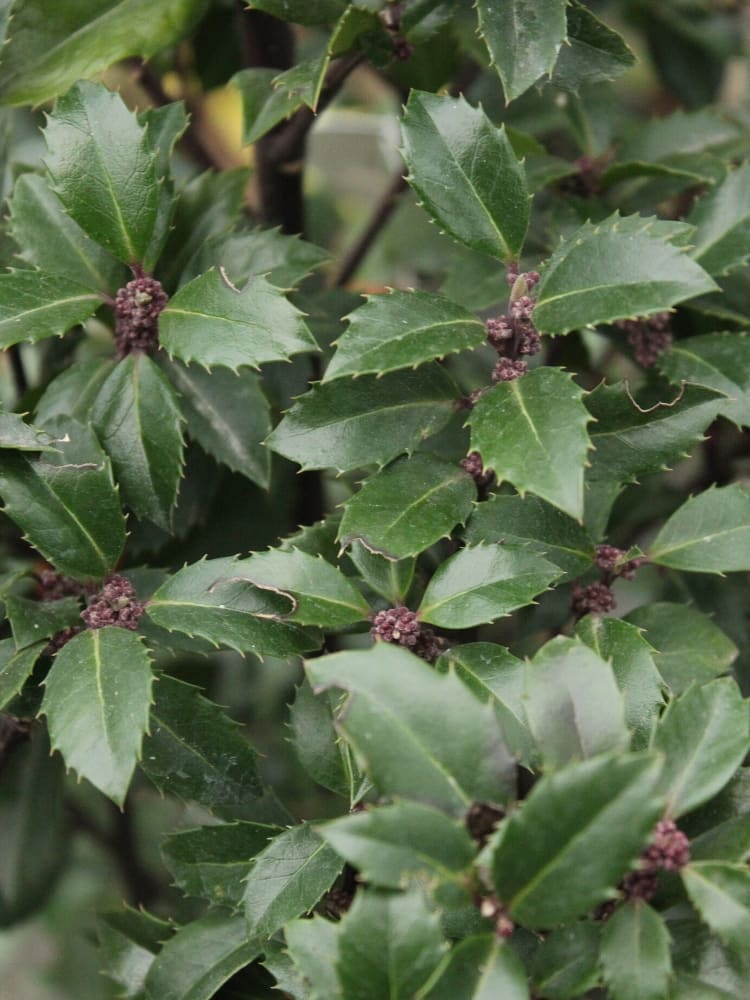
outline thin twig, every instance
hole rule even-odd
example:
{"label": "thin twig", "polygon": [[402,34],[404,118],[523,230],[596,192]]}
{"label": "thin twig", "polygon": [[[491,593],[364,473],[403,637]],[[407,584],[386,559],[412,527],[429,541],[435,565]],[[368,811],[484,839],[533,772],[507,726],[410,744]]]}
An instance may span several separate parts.
{"label": "thin twig", "polygon": [[399,196],[407,187],[406,179],[401,169],[394,177],[375,208],[369,221],[355,243],[344,256],[339,269],[333,280],[332,284],[337,287],[341,287],[347,284],[369,252],[379,234],[391,217],[399,201]]}
{"label": "thin twig", "polygon": [[7,348],[7,353],[9,360],[17,397],[19,401],[24,396],[28,389],[28,380],[20,351],[20,344],[14,344]]}

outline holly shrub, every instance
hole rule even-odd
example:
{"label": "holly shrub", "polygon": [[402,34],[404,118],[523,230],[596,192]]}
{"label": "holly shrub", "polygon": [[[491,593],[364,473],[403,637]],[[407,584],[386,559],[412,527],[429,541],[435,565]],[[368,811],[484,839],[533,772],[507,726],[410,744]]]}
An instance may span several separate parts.
{"label": "holly shrub", "polygon": [[41,973],[54,997],[189,1000],[286,996],[300,1000],[710,1000],[747,998],[750,979],[750,712],[750,442],[750,137],[744,5],[714,0],[475,0],[156,0],[5,0],[0,88],[4,137],[0,369],[0,588],[5,622],[0,640],[0,913],[5,949],[29,974],[7,996],[36,998]]}

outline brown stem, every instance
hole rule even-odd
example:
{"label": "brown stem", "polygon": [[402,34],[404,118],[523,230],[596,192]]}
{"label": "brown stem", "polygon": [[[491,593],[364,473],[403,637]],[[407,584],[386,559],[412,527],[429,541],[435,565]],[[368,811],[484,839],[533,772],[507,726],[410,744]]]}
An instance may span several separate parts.
{"label": "brown stem", "polygon": [[342,260],[341,265],[333,280],[333,284],[338,287],[346,285],[353,276],[373,245],[379,234],[391,217],[398,204],[400,195],[407,187],[406,179],[399,170],[377,204],[369,221],[352,247],[347,251]]}
{"label": "brown stem", "polygon": [[7,350],[16,393],[19,400],[24,396],[28,389],[28,381],[22,357],[21,357],[19,344],[13,344]]}

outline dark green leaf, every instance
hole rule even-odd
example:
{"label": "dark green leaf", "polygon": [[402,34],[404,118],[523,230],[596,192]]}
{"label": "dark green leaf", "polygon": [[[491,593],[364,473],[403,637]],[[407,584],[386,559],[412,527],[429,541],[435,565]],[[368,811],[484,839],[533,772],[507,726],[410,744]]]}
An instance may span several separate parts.
{"label": "dark green leaf", "polygon": [[151,965],[145,980],[145,997],[149,1000],[210,1000],[224,983],[238,971],[253,961],[262,951],[262,942],[248,937],[244,919],[216,912],[206,915],[182,927],[164,946]]}
{"label": "dark green leaf", "polygon": [[687,220],[697,228],[691,240],[694,245],[692,255],[710,275],[722,275],[743,264],[750,256],[750,164],[746,163],[729,174],[726,179],[696,202]]}
{"label": "dark green leaf", "polygon": [[0,410],[0,449],[35,452],[57,451],[54,440],[48,433],[29,424],[18,414]]}
{"label": "dark green leaf", "polygon": [[624,699],[625,721],[632,734],[632,749],[645,749],[649,744],[652,732],[663,702],[661,690],[662,681],[654,659],[656,652],[643,637],[640,629],[630,623],[617,619],[586,615],[579,623],[576,629],[576,635],[602,658],[610,663],[618,687]]}
{"label": "dark green leaf", "polygon": [[315,648],[317,644],[314,634],[293,623],[280,621],[292,611],[292,602],[289,598],[237,581],[239,560],[229,557],[202,561],[186,567],[166,581],[155,593],[147,606],[147,612],[152,621],[164,628],[203,638],[214,644],[244,652],[283,657]]}
{"label": "dark green leaf", "polygon": [[692,687],[668,705],[655,730],[653,747],[663,753],[666,759],[660,786],[667,798],[670,815],[679,817],[707,801],[724,787],[742,761],[750,745],[750,719],[747,706],[733,678],[721,678],[707,683],[700,687]]}
{"label": "dark green leaf", "polygon": [[[439,675],[421,659],[401,648],[381,642],[370,650],[334,654],[306,662],[306,671],[315,690],[338,688],[350,693],[340,719],[341,729],[364,761],[370,776],[384,794],[405,796],[462,815],[473,801],[505,801],[513,792],[516,766],[503,740],[493,708],[481,704],[455,675]],[[439,727],[434,724],[437,717],[442,721]]]}
{"label": "dark green leaf", "polygon": [[12,235],[21,249],[20,257],[48,274],[57,275],[101,293],[111,294],[124,282],[122,265],[94,241],[88,238],[84,232],[63,209],[62,204],[45,179],[30,173],[21,176],[16,183],[9,203]]}
{"label": "dark green leaf", "polygon": [[0,853],[0,927],[6,927],[33,913],[44,901],[54,887],[56,879],[67,858],[67,843],[64,804],[64,771],[60,758],[50,756],[49,740],[42,726],[36,725],[29,738],[9,752],[5,749],[0,788],[0,822],[3,833],[3,849]]}
{"label": "dark green leaf", "polygon": [[115,362],[103,358],[87,361],[78,361],[63,371],[49,383],[36,405],[36,419],[38,423],[44,424],[70,419],[83,423],[89,420],[92,407],[102,385],[111,372]]}
{"label": "dark green leaf", "polygon": [[746,954],[748,940],[750,936],[750,871],[744,866],[736,866],[719,862],[699,862],[690,864],[682,873],[682,878],[689,896],[702,918],[723,942],[736,949],[742,954]]}
{"label": "dark green leaf", "polygon": [[635,64],[635,56],[621,36],[600,20],[578,0],[573,0],[567,7],[567,38],[561,48],[550,80],[555,86],[577,93],[581,86],[611,80],[625,72]]}
{"label": "dark green leaf", "polygon": [[619,149],[619,158],[623,161],[631,160],[662,161],[677,154],[694,154],[709,151],[718,153],[736,143],[740,134],[737,125],[708,108],[687,112],[679,110],[667,116],[651,118]]}
{"label": "dark green leaf", "polygon": [[77,598],[71,597],[55,600],[39,601],[9,594],[5,599],[6,615],[10,623],[16,647],[19,650],[36,644],[42,640],[49,639],[66,628],[80,624],[81,603]]}
{"label": "dark green leaf", "polygon": [[549,1000],[573,1000],[589,989],[595,986],[599,978],[599,956],[600,930],[596,923],[589,921],[579,921],[547,934],[534,953],[530,968],[530,972],[535,991]]}
{"label": "dark green leaf", "polygon": [[137,911],[127,907],[120,911],[105,914],[99,918],[97,929],[99,944],[99,954],[102,964],[102,973],[119,987],[119,996],[129,1000],[143,1000],[143,988],[146,976],[155,956],[173,932],[172,925],[153,916],[142,909]]}
{"label": "dark green leaf", "polygon": [[143,735],[148,727],[152,677],[149,655],[139,636],[123,628],[107,627],[83,632],[71,640],[58,652],[46,681],[42,712],[46,715],[53,747],[62,753],[65,763],[119,805],[123,803],[136,762],[140,756]]}
{"label": "dark green leaf", "polygon": [[18,0],[14,4],[9,34],[0,74],[0,101],[11,104],[39,104],[62,92],[79,78],[94,75],[126,56],[148,56],[175,41],[192,27],[207,6],[206,0],[159,0],[158,4],[145,8],[142,0],[98,0],[94,3],[63,3],[50,6],[43,0]]}
{"label": "dark green leaf", "polygon": [[72,327],[82,322],[94,313],[101,303],[99,294],[63,275],[47,274],[33,270],[17,270],[0,274],[0,346],[6,348],[20,342],[35,342],[56,335],[60,336]]}
{"label": "dark green leaf", "polygon": [[579,230],[563,241],[546,263],[537,290],[537,302],[533,315],[536,326],[545,333],[560,334],[585,326],[663,311],[679,302],[716,289],[715,282],[685,251],[651,231],[655,219],[615,215],[600,223],[585,223]]}
{"label": "dark green leaf", "polygon": [[260,823],[239,822],[231,824],[201,827],[178,832],[167,837],[162,844],[162,856],[176,886],[187,895],[201,898],[220,906],[239,908],[245,893],[244,883],[252,864],[252,859],[267,846],[268,841],[281,832],[278,827]]}
{"label": "dark green leaf", "polygon": [[247,581],[257,588],[286,597],[291,603],[291,610],[280,617],[305,625],[315,625],[335,629],[366,619],[370,616],[370,607],[360,593],[343,573],[320,556],[316,557],[294,548],[286,549],[273,549],[252,555],[249,559],[237,559],[233,565],[233,574],[226,581]]}
{"label": "dark green leaf", "polygon": [[270,937],[287,922],[312,909],[340,873],[343,862],[333,850],[304,822],[287,830],[275,837],[256,857],[245,883],[244,899],[248,933],[262,937]]}
{"label": "dark green leaf", "polygon": [[544,74],[551,73],[562,43],[566,35],[565,0],[500,0],[478,0],[477,7],[480,33],[487,45],[492,61],[502,81],[507,103],[522,94]]}
{"label": "dark green leaf", "polygon": [[261,276],[255,276],[241,291],[230,284],[220,270],[212,269],[181,288],[172,298],[159,318],[159,335],[161,344],[169,354],[185,362],[194,361],[208,369],[217,366],[236,370],[242,366],[257,368],[263,362],[287,360],[294,354],[318,350],[317,346],[302,319],[302,315],[285,297],[283,293]]}
{"label": "dark green leaf", "polygon": [[69,215],[90,237],[123,262],[132,264],[143,260],[156,226],[159,194],[154,155],[147,140],[145,131],[118,95],[99,85],[81,82],[59,99],[45,131],[48,150],[46,161],[56,191]]}
{"label": "dark green leaf", "polygon": [[559,636],[543,646],[531,662],[527,662],[524,704],[529,727],[546,765],[550,767],[560,767],[572,761],[627,747],[629,735],[625,725],[624,704],[610,665],[579,640]]}
{"label": "dark green leaf", "polygon": [[357,893],[352,907],[343,920],[338,931],[339,949],[337,972],[345,1000],[369,1000],[374,997],[388,997],[392,1000],[410,1000],[436,968],[447,946],[440,930],[439,917],[428,909],[420,891],[413,890],[408,893],[388,893],[372,891]]}
{"label": "dark green leaf", "polygon": [[548,588],[549,584],[560,575],[558,568],[536,553],[521,546],[481,545],[462,549],[439,566],[430,581],[423,597],[419,612],[420,619],[445,628],[466,628],[493,621],[533,602],[533,598]]}
{"label": "dark green leaf", "polygon": [[726,487],[710,489],[689,499],[670,517],[653,542],[649,555],[652,562],[687,571],[715,573],[750,570],[750,489],[738,483]]}
{"label": "dark green leaf", "polygon": [[266,441],[269,447],[296,462],[304,469],[333,467],[343,472],[371,464],[382,465],[401,453],[416,448],[420,442],[444,426],[455,411],[459,391],[449,376],[438,365],[428,365],[415,372],[396,372],[379,379],[373,376],[342,380],[316,387],[298,399]]}
{"label": "dark green leaf", "polygon": [[464,535],[468,544],[487,543],[524,542],[527,549],[540,553],[564,572],[564,579],[575,578],[587,570],[593,562],[594,544],[586,530],[561,511],[533,495],[523,497],[510,495],[496,494],[476,507],[467,524]]}
{"label": "dark green leaf", "polygon": [[157,216],[149,246],[144,256],[143,265],[147,272],[153,271],[159,259],[170,234],[172,221],[177,202],[174,183],[171,172],[171,161],[174,148],[178,140],[187,129],[189,122],[184,102],[180,101],[163,106],[147,109],[138,115],[138,123],[145,126],[147,143],[155,158],[157,178],[160,186],[157,208]]}
{"label": "dark green leaf", "polygon": [[604,925],[602,936],[601,957],[604,979],[614,1000],[663,1000],[666,994],[671,973],[670,936],[662,917],[645,902],[637,901],[631,904],[618,907]]}
{"label": "dark green leaf", "polygon": [[663,808],[663,798],[655,792],[662,762],[643,754],[628,754],[615,757],[603,756],[571,765],[538,781],[521,810],[512,813],[502,826],[492,860],[493,879],[498,896],[505,902],[512,917],[524,926],[545,928],[579,917],[612,895],[614,887],[640,852]]}
{"label": "dark green leaf", "polygon": [[164,367],[170,379],[181,394],[180,406],[187,423],[188,433],[210,454],[233,470],[240,473],[263,488],[268,488],[270,477],[270,453],[260,444],[271,429],[270,408],[254,372],[246,371],[237,374],[221,369],[208,373],[197,365],[186,366],[174,361]]}
{"label": "dark green leaf", "polygon": [[373,809],[337,819],[317,827],[318,832],[338,854],[357,869],[365,881],[384,888],[405,888],[414,877],[429,880],[455,880],[473,860],[476,849],[464,825],[456,822],[433,808],[415,803],[402,802],[394,805]]}
{"label": "dark green leaf", "polygon": [[750,338],[744,333],[713,333],[681,340],[668,350],[657,362],[659,369],[674,383],[684,381],[700,385],[725,395],[729,398],[719,400],[718,413],[742,426],[750,426]]}
{"label": "dark green leaf", "polygon": [[274,87],[273,82],[279,75],[278,70],[267,68],[253,68],[241,70],[231,80],[240,92],[242,99],[243,143],[247,145],[254,143],[280,122],[288,118],[305,103],[301,94],[293,94],[283,86]]}
{"label": "dark green leaf", "polygon": [[409,169],[409,180],[430,215],[448,233],[469,248],[505,261],[516,260],[523,245],[529,221],[530,203],[523,166],[518,160],[503,128],[495,128],[481,109],[475,109],[462,98],[443,97],[412,89],[402,121],[403,154]]}
{"label": "dark green leaf", "polygon": [[665,602],[658,602],[635,609],[628,616],[628,621],[645,631],[645,638],[656,651],[654,658],[659,673],[674,694],[679,695],[693,682],[701,684],[727,671],[738,654],[737,647],[707,616],[693,607]]}
{"label": "dark green leaf", "polygon": [[580,520],[583,512],[583,475],[587,452],[590,444],[586,426],[590,418],[583,403],[583,393],[568,373],[556,368],[539,368],[513,381],[497,384],[479,399],[467,421],[471,428],[471,448],[480,452],[485,467],[493,469],[500,481],[507,480],[523,495],[527,490],[538,495],[571,516]]}
{"label": "dark green leaf", "polygon": [[299,24],[308,25],[326,24],[337,19],[341,14],[345,5],[345,0],[315,0],[315,4],[310,4],[309,0],[251,0],[250,6],[254,9],[261,10],[276,17]]}
{"label": "dark green leaf", "polygon": [[301,919],[293,921],[284,928],[287,949],[296,967],[303,976],[310,988],[309,1000],[337,1000],[341,995],[335,964],[338,956],[338,942],[337,929],[338,925],[313,914],[313,919]]}
{"label": "dark green leaf", "polygon": [[391,290],[389,294],[369,296],[367,302],[349,315],[349,326],[337,342],[336,352],[326,370],[324,382],[346,375],[360,375],[366,373],[384,373],[402,368],[416,367],[426,361],[479,346],[486,338],[484,324],[464,308],[439,295],[421,291],[406,292]]}
{"label": "dark green leaf", "polygon": [[473,479],[459,466],[428,454],[418,453],[400,459],[369,478],[355,495],[346,502],[338,536],[343,548],[358,540],[372,551],[394,560],[417,555],[442,538],[448,536],[456,524],[465,522],[476,496]]}
{"label": "dark green leaf", "polygon": [[38,659],[47,644],[43,641],[17,651],[13,638],[0,640],[0,709],[4,708],[21,690],[26,681],[31,674]]}
{"label": "dark green leaf", "polygon": [[108,461],[97,445],[91,431],[83,426],[70,424],[71,439],[68,443],[58,442],[62,453],[48,456],[45,461],[31,462],[22,456],[0,451],[0,493],[5,503],[5,511],[23,530],[33,545],[60,571],[72,577],[101,579],[115,567],[125,542],[125,524]]}
{"label": "dark green leaf", "polygon": [[393,604],[402,603],[410,588],[414,576],[415,560],[411,558],[394,561],[371,551],[360,542],[355,541],[350,544],[348,554],[366,584]]}
{"label": "dark green leaf", "polygon": [[511,946],[494,935],[484,934],[470,936],[454,945],[439,970],[437,981],[432,977],[429,984],[430,988],[422,995],[427,1000],[454,1000],[460,996],[464,1000],[528,1000],[529,992],[526,973],[520,960]]}
{"label": "dark green leaf", "polygon": [[339,736],[334,727],[332,696],[328,694],[315,695],[306,679],[297,689],[295,699],[290,708],[290,726],[292,733],[292,745],[303,768],[317,783],[353,801],[356,793],[355,783],[357,776],[348,746]]}
{"label": "dark green leaf", "polygon": [[171,385],[153,361],[146,354],[134,353],[120,361],[103,384],[95,401],[91,418],[99,439],[110,458],[123,500],[139,518],[147,518],[167,532],[170,528],[182,473],[183,457],[182,420],[176,395]]}

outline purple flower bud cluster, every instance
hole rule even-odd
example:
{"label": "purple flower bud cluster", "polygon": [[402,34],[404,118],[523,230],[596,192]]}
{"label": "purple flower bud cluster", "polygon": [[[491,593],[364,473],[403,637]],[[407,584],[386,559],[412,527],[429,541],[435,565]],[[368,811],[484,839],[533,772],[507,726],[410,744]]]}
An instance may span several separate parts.
{"label": "purple flower bud cluster", "polygon": [[431,629],[420,622],[416,613],[403,606],[397,606],[377,612],[372,619],[371,637],[377,641],[383,641],[403,646],[429,662],[433,662],[442,650],[442,644]]}
{"label": "purple flower bud cluster", "polygon": [[42,569],[37,575],[39,601],[51,601],[63,599],[67,597],[82,597],[85,593],[85,589],[82,584],[51,569]]}
{"label": "purple flower bud cluster", "polygon": [[116,295],[114,308],[116,324],[115,340],[118,356],[122,358],[132,353],[149,353],[158,347],[158,317],[167,304],[168,298],[160,282],[152,277],[142,275],[135,278],[119,289]]}
{"label": "purple flower bud cluster", "polygon": [[484,493],[494,481],[495,475],[492,470],[486,470],[483,465],[481,454],[477,451],[472,451],[465,458],[460,461],[461,466],[474,480],[480,495]]}
{"label": "purple flower bud cluster", "polygon": [[52,637],[43,651],[43,655],[52,656],[65,646],[68,642],[81,632],[84,631],[84,627],[76,625],[66,628]]}
{"label": "purple flower bud cluster", "polygon": [[673,343],[673,336],[670,328],[671,316],[670,312],[661,312],[650,317],[638,320],[625,320],[615,323],[617,327],[627,332],[628,343],[633,347],[636,359],[645,368],[652,367],[658,359]]}
{"label": "purple flower bud cluster", "polygon": [[516,360],[506,357],[501,357],[494,368],[491,376],[493,383],[512,381],[518,378],[527,371],[527,363],[521,360]]}
{"label": "purple flower bud cluster", "polygon": [[493,372],[492,377],[493,382],[512,381],[524,374],[527,369],[526,363],[520,360],[518,356],[530,356],[538,353],[541,348],[540,336],[533,323],[532,315],[536,300],[529,293],[539,281],[540,275],[535,271],[520,273],[516,265],[509,265],[507,273],[507,278],[512,287],[508,314],[486,320],[487,342],[500,354],[500,359]]}
{"label": "purple flower bud cluster", "polygon": [[571,608],[577,619],[589,613],[596,615],[602,615],[612,611],[616,608],[616,602],[614,594],[606,583],[598,581],[584,587],[574,583],[571,604]]}
{"label": "purple flower bud cluster", "polygon": [[94,595],[81,613],[81,617],[89,629],[97,629],[108,626],[113,626],[136,630],[140,619],[144,611],[144,603],[138,600],[134,589],[129,580],[118,574],[114,574],[105,583],[101,591]]}
{"label": "purple flower bud cluster", "polygon": [[624,561],[625,551],[607,544],[596,546],[595,555],[596,565],[607,574],[610,581],[616,577],[622,577],[628,580],[632,580],[637,570],[645,561],[643,557],[639,557]]}

